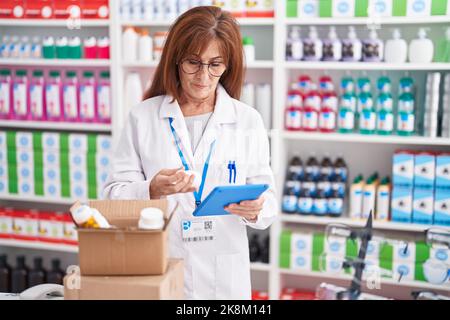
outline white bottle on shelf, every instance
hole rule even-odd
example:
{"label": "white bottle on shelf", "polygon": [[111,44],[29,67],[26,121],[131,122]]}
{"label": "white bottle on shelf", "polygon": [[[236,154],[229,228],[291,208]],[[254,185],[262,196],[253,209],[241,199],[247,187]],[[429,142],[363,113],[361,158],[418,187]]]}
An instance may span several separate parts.
{"label": "white bottle on shelf", "polygon": [[255,107],[255,89],[254,84],[250,83],[245,83],[243,87],[243,88],[240,100],[241,101],[246,104],[252,107]]}
{"label": "white bottle on shelf", "polygon": [[255,61],[255,48],[253,40],[253,38],[248,36],[244,36],[246,37],[243,37],[243,46],[245,59],[246,65],[247,63]]}
{"label": "white bottle on shelf", "polygon": [[271,107],[272,103],[271,98],[271,85],[267,83],[262,83],[257,85],[256,90],[256,107],[262,117],[266,131],[271,128]]}
{"label": "white bottle on shelf", "polygon": [[335,26],[331,26],[329,31],[328,38],[329,39],[324,40],[323,45],[323,60],[326,61],[340,61],[342,57],[342,43],[338,38]]}
{"label": "white bottle on shelf", "polygon": [[397,28],[393,30],[392,39],[386,40],[385,53],[385,62],[390,63],[405,63],[407,59],[408,47],[407,42],[401,38],[401,31]]}
{"label": "white bottle on shelf", "polygon": [[311,26],[308,38],[304,39],[303,44],[303,56],[304,60],[309,61],[318,61],[322,59],[322,55],[323,45],[321,40],[319,39],[317,29],[315,26]]}
{"label": "white bottle on shelf", "polygon": [[353,26],[349,26],[349,30],[347,39],[344,39],[342,45],[342,57],[343,61],[356,62],[361,60],[362,56],[362,43],[357,37],[357,35],[354,27]]}
{"label": "white bottle on shelf", "polygon": [[143,29],[139,38],[139,60],[148,62],[153,60],[153,41],[149,34],[148,30],[144,29],[144,31]]}
{"label": "white bottle on shelf", "polygon": [[135,72],[130,72],[132,73],[127,74],[125,81],[125,102],[124,100],[125,108],[125,115],[127,115],[129,111],[134,106],[138,104],[142,101],[143,94],[143,90],[141,81],[139,73]]}
{"label": "white bottle on shelf", "polygon": [[122,55],[124,61],[130,62],[134,62],[138,59],[137,58],[138,35],[134,28],[130,27],[127,27],[123,33],[122,42]]}
{"label": "white bottle on shelf", "polygon": [[418,34],[418,38],[411,41],[409,48],[409,61],[412,63],[429,63],[433,61],[434,51],[434,47],[433,42],[427,37],[426,28],[420,28]]}
{"label": "white bottle on shelf", "polygon": [[154,20],[154,9],[155,11],[154,1],[152,0],[142,0],[142,17],[144,21],[149,21]]}
{"label": "white bottle on shelf", "polygon": [[135,21],[139,21],[142,20],[142,9],[141,0],[131,0],[131,20]]}
{"label": "white bottle on shelf", "polygon": [[120,0],[120,17],[122,21],[126,21],[130,20],[131,16],[131,0]]}

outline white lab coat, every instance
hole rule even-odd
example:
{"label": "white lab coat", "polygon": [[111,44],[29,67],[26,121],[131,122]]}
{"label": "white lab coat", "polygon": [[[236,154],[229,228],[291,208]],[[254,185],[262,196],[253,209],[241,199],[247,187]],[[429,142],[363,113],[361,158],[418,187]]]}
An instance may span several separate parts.
{"label": "white lab coat", "polygon": [[[176,202],[181,206],[172,219],[169,229],[169,253],[171,257],[183,258],[185,262],[185,295],[187,299],[251,299],[249,249],[246,229],[246,225],[258,229],[265,229],[274,221],[278,208],[275,195],[273,174],[269,162],[269,148],[268,137],[261,117],[257,111],[241,102],[230,97],[224,88],[218,85],[215,108],[194,155],[192,151],[189,136],[181,109],[176,101],[171,104],[172,96],[159,96],[145,100],[131,110],[113,158],[111,170],[104,192],[105,197],[111,199],[149,199],[149,185],[151,180],[161,169],[181,167],[182,165],[169,124],[168,118],[173,117],[173,125],[181,141],[180,146],[190,168],[201,174],[212,141],[217,140],[212,154],[202,197],[203,200],[216,186],[229,184],[228,161],[236,161],[236,184],[248,184],[265,183],[271,186],[264,194],[265,201],[263,210],[254,224],[236,215],[205,217],[194,217],[195,202],[193,193],[176,194],[167,197],[170,207]],[[182,221],[208,219],[213,221],[215,232],[215,239],[210,241],[190,242],[182,242]]]}

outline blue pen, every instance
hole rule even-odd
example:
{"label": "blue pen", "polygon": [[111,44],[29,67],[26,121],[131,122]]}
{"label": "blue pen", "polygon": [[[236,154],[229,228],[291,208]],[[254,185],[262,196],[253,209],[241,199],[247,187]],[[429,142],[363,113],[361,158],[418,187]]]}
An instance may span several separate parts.
{"label": "blue pen", "polygon": [[236,183],[236,177],[237,173],[235,161],[233,161],[232,166],[232,168],[234,172],[234,176],[233,183]]}
{"label": "blue pen", "polygon": [[229,184],[231,184],[232,174],[232,163],[230,160],[228,164],[229,176]]}

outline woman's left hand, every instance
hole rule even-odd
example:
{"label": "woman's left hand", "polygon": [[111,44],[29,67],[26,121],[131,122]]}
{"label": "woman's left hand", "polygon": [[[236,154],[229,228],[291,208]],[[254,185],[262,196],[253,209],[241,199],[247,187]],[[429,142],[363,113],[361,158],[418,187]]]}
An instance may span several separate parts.
{"label": "woman's left hand", "polygon": [[251,222],[255,222],[262,209],[265,200],[263,196],[261,196],[255,200],[251,200],[243,201],[239,203],[230,204],[223,209],[228,212],[240,216]]}

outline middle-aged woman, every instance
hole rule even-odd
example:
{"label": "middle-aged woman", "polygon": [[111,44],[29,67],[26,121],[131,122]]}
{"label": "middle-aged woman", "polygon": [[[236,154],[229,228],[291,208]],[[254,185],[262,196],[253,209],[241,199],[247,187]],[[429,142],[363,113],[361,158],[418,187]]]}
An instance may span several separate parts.
{"label": "middle-aged woman", "polygon": [[[269,148],[268,137],[261,117],[255,109],[239,101],[244,76],[243,53],[240,31],[235,19],[227,12],[214,6],[193,8],[181,15],[170,29],[161,58],[149,90],[145,93],[143,101],[131,110],[114,156],[109,180],[105,188],[105,196],[110,199],[156,199],[167,198],[170,206],[178,201],[179,207],[169,227],[169,257],[183,258],[185,263],[185,297],[191,299],[251,299],[249,250],[246,226],[258,229],[265,229],[274,221],[278,207],[274,191],[274,179],[269,163]],[[270,188],[258,199],[229,205],[225,208],[231,215],[218,216],[194,217],[192,213],[196,207],[216,186],[254,184],[267,183]],[[194,170],[202,180],[200,187],[194,185],[194,176],[187,174],[186,170]]]}

